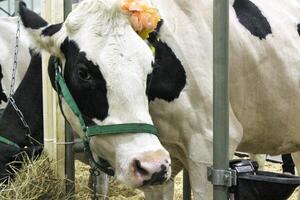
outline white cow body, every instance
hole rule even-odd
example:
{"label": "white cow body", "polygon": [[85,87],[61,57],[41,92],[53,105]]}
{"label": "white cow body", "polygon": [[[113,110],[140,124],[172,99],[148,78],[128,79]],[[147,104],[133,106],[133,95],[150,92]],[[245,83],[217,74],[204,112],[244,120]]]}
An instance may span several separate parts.
{"label": "white cow body", "polygon": [[[251,1],[256,4],[271,25],[272,33],[262,40],[252,35],[238,20],[231,1],[230,12],[230,99],[231,103],[230,112],[230,156],[240,143],[239,150],[254,153],[278,154],[298,151],[300,147],[300,136],[298,132],[300,128],[300,109],[298,105],[300,98],[299,82],[300,78],[300,38],[297,32],[297,25],[300,21],[299,4],[295,1],[259,1]],[[161,16],[164,21],[160,31],[160,39],[168,44],[182,63],[187,75],[187,83],[179,98],[170,103],[157,99],[150,104],[150,111],[154,121],[160,132],[160,140],[170,153],[174,164],[172,171],[176,174],[183,166],[189,170],[193,190],[195,199],[207,200],[212,198],[211,185],[207,182],[206,167],[212,164],[212,140],[213,136],[212,105],[213,94],[212,49],[213,44],[212,33],[212,1],[196,0],[192,1],[180,0],[152,0],[153,5],[159,9]],[[154,194],[147,193],[148,199],[170,199],[172,195],[160,193],[159,189]]]}
{"label": "white cow body", "polygon": [[[3,77],[2,82],[3,89],[6,95],[9,95],[10,86],[12,75],[12,71],[14,59],[15,47],[16,41],[17,21],[17,17],[4,17],[0,19],[0,64],[2,68]],[[31,57],[29,50],[30,43],[27,34],[21,26],[19,45],[18,62],[18,69],[16,73],[16,79],[15,90],[23,78],[26,71],[29,65]],[[4,108],[7,104],[1,104],[0,108]]]}

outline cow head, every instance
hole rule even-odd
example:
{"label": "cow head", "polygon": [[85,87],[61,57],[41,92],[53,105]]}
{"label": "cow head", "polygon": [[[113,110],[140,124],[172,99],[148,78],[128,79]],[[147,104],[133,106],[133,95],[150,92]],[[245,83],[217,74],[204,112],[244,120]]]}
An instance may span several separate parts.
{"label": "cow head", "polygon": [[[60,58],[62,64],[64,77],[73,97],[82,113],[87,124],[105,125],[131,123],[153,123],[148,110],[148,99],[146,93],[147,76],[152,70],[153,55],[149,47],[135,32],[128,21],[128,16],[119,10],[118,0],[87,0],[80,3],[76,9],[72,11],[63,24],[50,25],[36,14],[20,5],[20,14],[22,21],[37,48],[47,51]],[[136,134],[126,134],[91,137],[90,146],[95,155],[105,158],[115,169],[117,178],[122,182],[130,186],[139,187],[144,185],[161,183],[170,177],[170,155],[162,146],[156,136],[143,132]],[[80,132],[79,123],[63,103],[63,110],[74,131]]]}

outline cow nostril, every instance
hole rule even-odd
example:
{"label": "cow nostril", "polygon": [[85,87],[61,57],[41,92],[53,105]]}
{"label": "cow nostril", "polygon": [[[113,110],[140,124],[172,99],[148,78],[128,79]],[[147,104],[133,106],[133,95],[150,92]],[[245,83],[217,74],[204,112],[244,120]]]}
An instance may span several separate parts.
{"label": "cow nostril", "polygon": [[143,185],[152,185],[161,184],[166,181],[167,177],[166,178],[167,171],[167,167],[166,165],[162,165],[159,167],[162,169],[158,172],[156,172],[152,174],[150,179],[146,180],[143,181]]}
{"label": "cow nostril", "polygon": [[135,160],[134,163],[135,170],[139,173],[143,175],[147,175],[150,173],[145,169],[143,168],[140,161],[139,160]]}

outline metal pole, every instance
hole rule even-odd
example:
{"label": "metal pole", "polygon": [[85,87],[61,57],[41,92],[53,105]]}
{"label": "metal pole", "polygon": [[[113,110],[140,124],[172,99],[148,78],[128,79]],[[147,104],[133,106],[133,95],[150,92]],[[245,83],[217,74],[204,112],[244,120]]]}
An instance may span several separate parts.
{"label": "metal pole", "polygon": [[189,174],[187,170],[185,168],[183,171],[183,200],[191,200],[191,187],[190,183]]}
{"label": "metal pole", "polygon": [[70,126],[68,123],[65,123],[65,141],[67,144],[66,143],[65,154],[65,160],[66,158],[65,165],[65,172],[67,180],[66,181],[66,192],[69,194],[75,194],[75,164],[73,146],[74,146],[73,144],[74,140],[71,127]]}
{"label": "metal pole", "polygon": [[[229,9],[228,0],[214,0],[213,21],[213,129],[214,133],[213,142],[213,156],[214,170],[228,170],[229,166],[228,147],[229,118],[229,114],[228,87],[228,31]],[[214,190],[213,194],[214,200],[228,200],[229,197],[228,192],[228,187],[218,185],[214,185]]]}
{"label": "metal pole", "polygon": [[72,10],[72,0],[64,0],[64,19],[66,19],[68,15]]}
{"label": "metal pole", "polygon": [[31,10],[34,10],[34,2],[35,1],[31,0]]}
{"label": "metal pole", "polygon": [[[66,192],[69,194],[75,194],[75,164],[74,157],[73,146],[74,140],[72,130],[69,124],[67,123],[65,123],[65,140],[66,144],[65,153],[65,157],[66,161],[65,162],[65,172],[67,180],[66,183]],[[72,1],[70,0],[64,0],[64,18],[65,20],[67,16],[72,10]]]}
{"label": "metal pole", "polygon": [[11,2],[12,1],[8,0],[8,13],[11,14]]}
{"label": "metal pole", "polygon": [[15,12],[14,15],[17,16],[19,15],[19,4],[20,0],[15,0],[15,6],[14,4],[15,8]]}

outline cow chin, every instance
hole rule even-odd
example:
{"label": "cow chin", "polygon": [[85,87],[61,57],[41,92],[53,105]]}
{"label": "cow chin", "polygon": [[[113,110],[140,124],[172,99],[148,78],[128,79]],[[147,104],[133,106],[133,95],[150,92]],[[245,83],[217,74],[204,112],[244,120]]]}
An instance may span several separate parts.
{"label": "cow chin", "polygon": [[161,145],[157,137],[153,135],[140,133],[141,134],[129,134],[122,136],[116,136],[94,137],[91,141],[91,149],[98,155],[100,155],[109,161],[111,165],[115,168],[115,175],[117,180],[130,187],[138,188],[153,185],[163,184],[165,182],[171,177],[171,160],[169,154]]}

